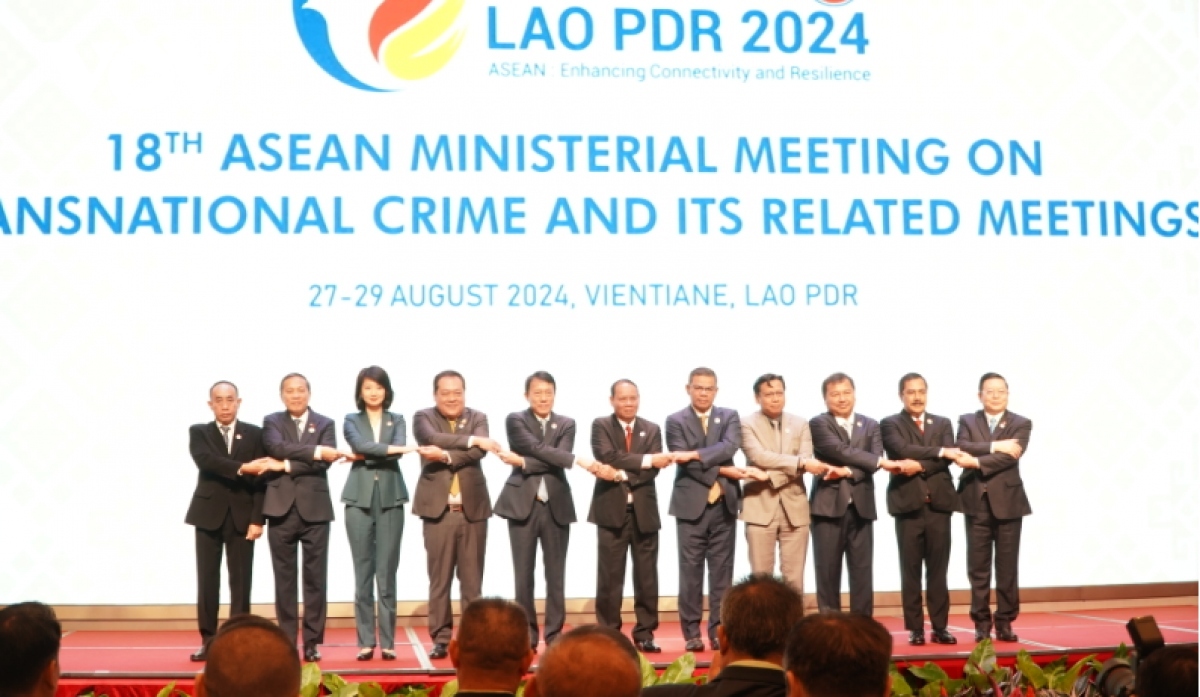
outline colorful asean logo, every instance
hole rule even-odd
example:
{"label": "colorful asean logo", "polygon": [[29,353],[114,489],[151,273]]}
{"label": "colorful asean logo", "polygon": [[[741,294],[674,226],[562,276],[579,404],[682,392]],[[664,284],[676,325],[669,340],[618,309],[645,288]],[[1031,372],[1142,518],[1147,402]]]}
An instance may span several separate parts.
{"label": "colorful asean logo", "polygon": [[463,41],[465,30],[458,24],[466,0],[292,0],[295,23],[302,42],[312,59],[328,74],[342,83],[358,89],[377,92],[393,91],[402,88],[405,83],[430,77],[442,69],[453,57]]}

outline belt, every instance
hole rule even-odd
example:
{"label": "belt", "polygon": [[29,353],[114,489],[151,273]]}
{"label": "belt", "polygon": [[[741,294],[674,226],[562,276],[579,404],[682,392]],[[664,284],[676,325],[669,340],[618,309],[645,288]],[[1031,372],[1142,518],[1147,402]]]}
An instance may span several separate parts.
{"label": "belt", "polygon": [[461,513],[464,507],[460,504],[448,504],[448,509],[450,512]]}

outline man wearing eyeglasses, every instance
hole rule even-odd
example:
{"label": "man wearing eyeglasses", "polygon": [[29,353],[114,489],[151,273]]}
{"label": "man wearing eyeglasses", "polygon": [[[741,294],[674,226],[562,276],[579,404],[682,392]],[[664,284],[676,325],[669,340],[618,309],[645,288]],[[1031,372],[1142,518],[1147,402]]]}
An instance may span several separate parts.
{"label": "man wearing eyeglasses", "polygon": [[[1015,642],[1019,640],[1011,627],[1019,612],[1018,563],[1022,518],[1032,513],[1019,471],[1019,461],[1028,448],[1032,425],[1029,419],[1008,411],[1008,383],[999,373],[987,373],[980,379],[979,396],[983,409],[959,417],[957,446],[962,452],[954,459],[963,469],[958,488],[961,497],[966,525],[968,573],[971,585],[971,617],[975,625],[976,642],[989,638],[993,623],[998,641]],[[989,603],[993,555],[995,559],[997,608],[993,617]]]}

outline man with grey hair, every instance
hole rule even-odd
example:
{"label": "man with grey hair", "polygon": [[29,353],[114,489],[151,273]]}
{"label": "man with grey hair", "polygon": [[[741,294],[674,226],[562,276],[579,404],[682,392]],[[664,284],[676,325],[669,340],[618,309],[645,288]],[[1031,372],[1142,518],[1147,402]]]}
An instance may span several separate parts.
{"label": "man with grey hair", "polygon": [[525,697],[638,697],[641,693],[641,672],[637,653],[629,639],[616,630],[598,625],[584,625],[564,634],[549,648],[540,662],[535,675],[526,686]]}
{"label": "man with grey hair", "polygon": [[300,690],[301,665],[293,640],[274,623],[256,615],[244,614],[233,617],[224,624],[210,643],[205,670],[196,677],[195,697],[242,697],[248,695],[259,697],[297,697]]}
{"label": "man with grey hair", "polygon": [[803,618],[803,598],[792,584],[770,574],[762,573],[749,576],[732,587],[726,594],[721,610],[721,623],[717,629],[721,648],[714,656],[709,673],[709,683],[700,686],[686,684],[651,687],[642,692],[648,697],[786,697],[787,687],[783,665],[786,642],[792,627]]}

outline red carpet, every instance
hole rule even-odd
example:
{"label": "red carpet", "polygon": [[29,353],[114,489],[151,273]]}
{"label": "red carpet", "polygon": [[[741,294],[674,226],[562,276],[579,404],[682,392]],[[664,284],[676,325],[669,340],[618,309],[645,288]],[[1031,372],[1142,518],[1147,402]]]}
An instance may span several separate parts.
{"label": "red carpet", "polygon": [[[196,632],[74,632],[64,637],[61,659],[63,678],[58,695],[72,697],[88,686],[110,697],[153,695],[170,680],[179,680],[179,687],[190,693],[192,677],[201,668],[187,659],[199,644]],[[1193,606],[1132,608],[1022,614],[1014,628],[1021,638],[1020,644],[995,644],[999,656],[1013,656],[1020,649],[1052,658],[1064,654],[1109,653],[1122,642],[1129,643],[1124,624],[1132,616],[1154,615],[1167,643],[1196,643],[1198,636],[1197,608]],[[397,631],[397,661],[385,662],[376,657],[371,662],[357,662],[354,629],[329,630],[322,648],[321,668],[359,682],[376,681],[391,689],[407,684],[440,684],[451,678],[453,669],[448,660],[432,661],[426,656],[431,644],[422,627]],[[954,646],[931,644],[919,647],[909,647],[901,618],[891,617],[878,618],[894,634],[894,658],[899,662],[936,661],[953,674],[974,646],[972,623],[966,615],[951,616],[950,629],[960,642]],[[663,624],[655,637],[664,653],[648,657],[661,668],[683,653],[683,641],[678,624]],[[711,655],[708,651],[697,654],[698,664],[706,667]]]}

